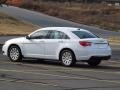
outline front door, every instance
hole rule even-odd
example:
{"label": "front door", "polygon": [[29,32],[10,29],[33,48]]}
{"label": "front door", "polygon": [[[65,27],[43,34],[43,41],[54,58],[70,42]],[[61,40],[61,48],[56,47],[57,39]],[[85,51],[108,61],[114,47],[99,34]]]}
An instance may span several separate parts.
{"label": "front door", "polygon": [[24,55],[25,57],[40,58],[45,58],[45,41],[48,34],[48,31],[46,30],[41,31],[43,30],[39,31],[38,31],[29,36],[30,38],[31,39],[26,39],[26,43],[25,41],[23,48],[25,49],[23,49],[24,51]]}

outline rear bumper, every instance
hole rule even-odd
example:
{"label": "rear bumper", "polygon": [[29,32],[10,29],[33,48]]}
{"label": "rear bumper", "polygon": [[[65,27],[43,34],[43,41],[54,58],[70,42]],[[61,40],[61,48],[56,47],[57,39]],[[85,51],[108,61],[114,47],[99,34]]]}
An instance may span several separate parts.
{"label": "rear bumper", "polygon": [[93,56],[89,59],[91,60],[93,59],[100,60],[109,60],[111,57],[111,55],[107,56]]}
{"label": "rear bumper", "polygon": [[75,52],[76,58],[76,60],[80,61],[81,60],[85,60],[96,59],[107,60],[111,58],[112,53],[111,48],[108,48],[104,49],[91,49],[80,51],[79,49],[76,54]]}

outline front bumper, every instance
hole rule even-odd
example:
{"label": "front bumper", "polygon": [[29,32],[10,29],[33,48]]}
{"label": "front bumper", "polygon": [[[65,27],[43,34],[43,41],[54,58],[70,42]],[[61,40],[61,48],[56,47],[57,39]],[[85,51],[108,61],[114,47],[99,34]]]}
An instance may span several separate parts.
{"label": "front bumper", "polygon": [[4,44],[2,47],[2,54],[7,56],[7,45]]}
{"label": "front bumper", "polygon": [[2,52],[3,56],[5,52],[3,50]]}

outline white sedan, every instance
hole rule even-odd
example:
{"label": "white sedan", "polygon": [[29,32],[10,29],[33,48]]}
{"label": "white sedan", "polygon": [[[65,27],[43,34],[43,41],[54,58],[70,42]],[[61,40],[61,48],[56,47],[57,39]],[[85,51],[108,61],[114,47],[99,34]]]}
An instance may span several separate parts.
{"label": "white sedan", "polygon": [[5,42],[2,49],[3,55],[5,55],[9,57],[11,61],[15,62],[23,60],[21,59],[24,58],[28,58],[45,59],[56,60],[60,60],[63,65],[66,66],[70,66],[76,63],[76,61],[83,61],[87,62],[90,66],[97,66],[102,60],[106,60],[110,59],[111,55],[111,49],[106,39],[100,38],[92,33],[86,30],[78,28],[66,27],[46,27],[48,28],[43,28],[35,31],[29,35],[25,37],[22,37],[9,40]]}

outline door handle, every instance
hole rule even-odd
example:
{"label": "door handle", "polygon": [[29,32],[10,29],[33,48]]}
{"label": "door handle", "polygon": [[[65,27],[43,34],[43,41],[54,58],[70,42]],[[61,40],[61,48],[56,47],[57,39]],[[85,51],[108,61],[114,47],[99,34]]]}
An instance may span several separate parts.
{"label": "door handle", "polygon": [[46,41],[41,41],[39,42],[44,43]]}
{"label": "door handle", "polygon": [[58,41],[59,43],[63,43],[63,41]]}

